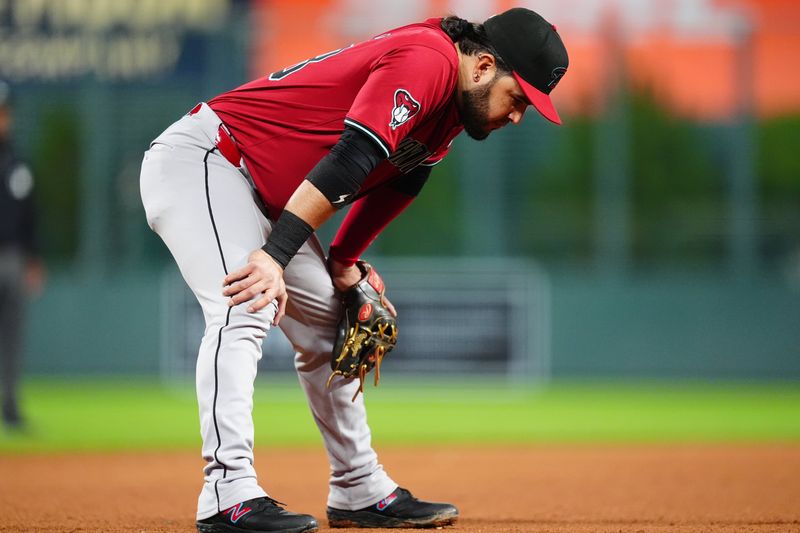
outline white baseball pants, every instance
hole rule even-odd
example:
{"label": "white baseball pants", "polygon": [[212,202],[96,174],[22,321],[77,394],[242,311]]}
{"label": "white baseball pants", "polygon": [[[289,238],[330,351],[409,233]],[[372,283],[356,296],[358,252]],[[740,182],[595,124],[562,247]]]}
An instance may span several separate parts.
{"label": "white baseball pants", "polygon": [[[169,248],[184,278],[201,305],[205,320],[205,331],[197,358],[196,385],[205,467],[205,483],[199,497],[197,519],[207,518],[240,502],[267,494],[258,482],[253,465],[254,428],[252,418],[254,383],[263,340],[268,332],[277,307],[275,302],[256,313],[246,312],[247,303],[229,308],[221,283],[226,274],[246,264],[249,253],[265,244],[272,225],[262,212],[251,185],[242,172],[220,155],[213,143],[221,120],[205,103],[197,114],[184,116],[160,135],[145,153],[141,171],[141,193],[148,223]],[[351,403],[358,381],[335,380],[330,389],[325,387],[340,308],[326,267],[324,250],[316,236],[311,236],[283,273],[289,296],[287,314],[279,325],[296,349],[295,366],[310,407],[325,444],[331,467],[328,506],[352,511],[373,504],[390,494],[397,486],[383,470],[373,449],[362,396]]]}

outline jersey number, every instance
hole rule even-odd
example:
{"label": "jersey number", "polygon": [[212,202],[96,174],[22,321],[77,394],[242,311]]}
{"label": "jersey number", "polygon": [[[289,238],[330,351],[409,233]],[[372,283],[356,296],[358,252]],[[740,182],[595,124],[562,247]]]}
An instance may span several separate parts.
{"label": "jersey number", "polygon": [[279,71],[271,73],[268,78],[269,80],[274,81],[282,80],[284,78],[302,69],[307,65],[311,63],[317,63],[338,54],[354,45],[350,44],[349,46],[325,53],[296,64]]}

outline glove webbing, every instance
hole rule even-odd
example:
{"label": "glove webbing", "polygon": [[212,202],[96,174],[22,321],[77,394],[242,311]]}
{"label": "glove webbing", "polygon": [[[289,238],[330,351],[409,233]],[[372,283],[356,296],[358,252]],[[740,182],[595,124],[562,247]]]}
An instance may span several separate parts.
{"label": "glove webbing", "polygon": [[[357,371],[359,380],[359,386],[351,401],[355,401],[359,393],[363,393],[366,375],[370,370],[369,363],[374,363],[375,374],[374,379],[374,386],[378,386],[380,379],[380,368],[386,351],[386,347],[382,343],[376,347],[374,352],[367,357],[365,361],[360,364]],[[369,338],[371,334],[363,332],[359,335],[358,332],[358,326],[353,326],[349,331],[344,347],[340,355],[336,360],[337,363],[341,362],[348,354],[350,351],[357,353],[364,340]],[[340,370],[336,370],[332,372],[327,381],[326,387],[329,388],[333,378],[337,375],[345,375],[344,371]],[[385,333],[386,325],[378,325],[378,329],[382,338],[386,337]],[[392,328],[393,330],[390,339],[396,338],[397,333],[396,328]]]}

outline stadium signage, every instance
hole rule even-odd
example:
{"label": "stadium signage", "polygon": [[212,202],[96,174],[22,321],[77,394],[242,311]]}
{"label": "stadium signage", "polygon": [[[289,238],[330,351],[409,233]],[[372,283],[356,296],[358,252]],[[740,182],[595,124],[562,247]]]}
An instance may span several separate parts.
{"label": "stadium signage", "polygon": [[0,0],[0,78],[12,81],[65,81],[89,76],[105,81],[131,81],[172,74],[184,50],[187,34],[201,35],[213,33],[223,25],[234,0]]}

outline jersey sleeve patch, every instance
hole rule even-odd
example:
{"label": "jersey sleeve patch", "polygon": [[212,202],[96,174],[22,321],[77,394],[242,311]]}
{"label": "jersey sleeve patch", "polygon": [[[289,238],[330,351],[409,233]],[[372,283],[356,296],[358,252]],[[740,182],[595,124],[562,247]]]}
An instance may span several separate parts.
{"label": "jersey sleeve patch", "polygon": [[397,89],[394,93],[393,103],[394,105],[391,112],[391,119],[388,125],[394,130],[399,126],[405,123],[416,115],[421,109],[421,104],[405,89]]}

